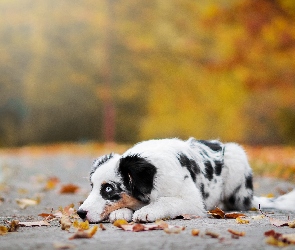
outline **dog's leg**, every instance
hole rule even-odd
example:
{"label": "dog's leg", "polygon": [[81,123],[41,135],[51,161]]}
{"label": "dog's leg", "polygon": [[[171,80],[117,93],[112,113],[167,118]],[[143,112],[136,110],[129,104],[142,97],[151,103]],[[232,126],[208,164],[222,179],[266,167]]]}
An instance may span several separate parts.
{"label": "dog's leg", "polygon": [[201,198],[198,203],[195,196],[194,200],[190,200],[177,197],[159,197],[156,201],[150,204],[145,206],[138,210],[134,212],[133,217],[133,221],[152,222],[158,220],[156,219],[174,218],[181,215],[187,214],[201,216],[205,216],[205,210]]}
{"label": "dog's leg", "polygon": [[114,222],[116,220],[121,219],[125,219],[126,221],[130,221],[132,220],[133,210],[132,210],[128,208],[122,208],[117,210],[116,210],[110,213],[109,218],[110,222]]}

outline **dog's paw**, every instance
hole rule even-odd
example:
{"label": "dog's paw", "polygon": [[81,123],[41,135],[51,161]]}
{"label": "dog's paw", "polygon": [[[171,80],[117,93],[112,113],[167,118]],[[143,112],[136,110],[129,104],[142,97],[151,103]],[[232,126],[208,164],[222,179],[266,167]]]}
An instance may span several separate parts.
{"label": "dog's paw", "polygon": [[121,208],[123,209],[119,209],[114,211],[110,213],[109,218],[110,222],[114,222],[116,220],[121,219],[125,219],[126,221],[130,221],[132,220],[133,210],[126,208]]}
{"label": "dog's paw", "polygon": [[148,207],[144,207],[134,212],[133,217],[133,221],[136,222],[153,222],[157,220],[158,219],[163,219],[163,216],[158,212],[154,209],[152,209]]}

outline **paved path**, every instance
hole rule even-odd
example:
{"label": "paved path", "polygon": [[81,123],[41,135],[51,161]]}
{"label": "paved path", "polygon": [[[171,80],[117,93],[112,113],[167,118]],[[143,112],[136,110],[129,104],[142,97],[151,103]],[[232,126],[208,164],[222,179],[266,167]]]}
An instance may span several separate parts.
{"label": "paved path", "polygon": [[[295,229],[284,227],[277,228],[270,224],[269,219],[255,220],[250,219],[250,224],[241,225],[232,220],[224,220],[208,218],[189,220],[174,220],[168,221],[169,224],[185,226],[187,228],[179,234],[167,235],[164,231],[126,232],[121,230],[108,223],[104,224],[107,230],[97,232],[92,239],[81,239],[71,240],[67,239],[74,233],[61,230],[58,222],[52,222],[50,227],[19,228],[18,232],[0,236],[0,249],[53,249],[56,243],[70,244],[76,249],[121,249],[125,250],[144,249],[218,249],[277,249],[265,243],[264,232],[273,229],[281,233],[295,233]],[[37,215],[43,213],[48,213],[59,208],[74,203],[76,209],[79,203],[85,199],[90,189],[88,181],[88,173],[94,156],[90,154],[84,154],[64,152],[45,152],[33,154],[24,150],[17,154],[0,153],[0,198],[5,199],[0,206],[0,224],[3,224],[6,220],[17,219],[21,221],[35,221],[43,219]],[[279,190],[286,190],[295,186],[288,183],[266,178],[260,178],[255,181],[256,194],[265,194],[272,193],[277,194]],[[40,204],[22,209],[17,205],[15,199],[20,198],[33,198],[38,196],[42,199]],[[63,195],[59,194],[60,186],[68,183],[77,184],[80,188],[79,193]],[[60,180],[60,184],[54,190],[48,191],[43,190],[49,176],[57,176]],[[275,211],[272,217],[286,220],[288,216],[295,221],[295,213]],[[227,230],[229,229],[244,231],[247,235],[233,240]],[[207,229],[221,236],[217,239],[203,235]],[[194,228],[200,229],[201,235],[197,237],[192,236],[190,230]],[[247,212],[248,217],[260,214],[259,212]]]}

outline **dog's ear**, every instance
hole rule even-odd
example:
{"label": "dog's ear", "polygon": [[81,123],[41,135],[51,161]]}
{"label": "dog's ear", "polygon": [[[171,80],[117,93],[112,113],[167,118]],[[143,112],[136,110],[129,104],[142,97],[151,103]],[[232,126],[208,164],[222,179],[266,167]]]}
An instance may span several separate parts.
{"label": "dog's ear", "polygon": [[102,165],[107,162],[111,159],[115,157],[119,157],[119,155],[117,154],[112,153],[105,155],[98,157],[100,158],[95,159],[91,168],[90,173],[90,180],[92,175],[96,170],[96,169],[100,167]]}
{"label": "dog's ear", "polygon": [[150,195],[152,190],[154,186],[154,178],[157,171],[155,166],[139,155],[129,155],[120,159],[118,171],[122,177],[123,183],[128,191],[132,194],[132,196],[141,201],[147,204],[150,200]]}

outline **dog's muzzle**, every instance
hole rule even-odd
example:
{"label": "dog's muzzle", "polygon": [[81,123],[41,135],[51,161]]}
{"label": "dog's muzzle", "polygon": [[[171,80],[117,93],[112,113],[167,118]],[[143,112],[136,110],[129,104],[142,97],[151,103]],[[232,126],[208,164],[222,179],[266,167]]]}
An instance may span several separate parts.
{"label": "dog's muzzle", "polygon": [[78,208],[77,213],[82,220],[85,220],[87,215],[87,211],[80,209],[79,210]]}

